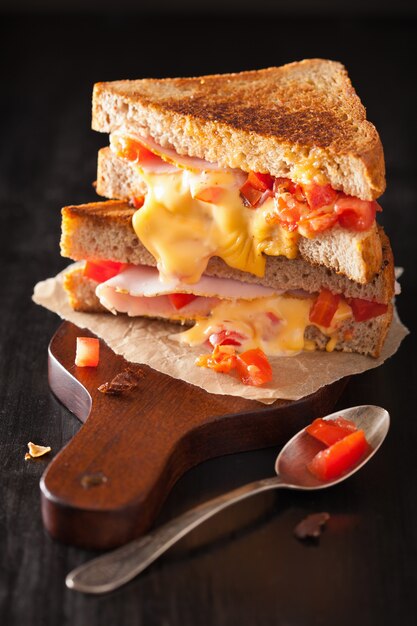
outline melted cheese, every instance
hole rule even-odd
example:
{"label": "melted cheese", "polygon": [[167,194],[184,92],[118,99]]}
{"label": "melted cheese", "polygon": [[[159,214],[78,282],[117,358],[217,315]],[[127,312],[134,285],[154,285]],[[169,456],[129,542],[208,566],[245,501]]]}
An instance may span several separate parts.
{"label": "melted cheese", "polygon": [[[309,184],[313,182],[319,185],[324,185],[330,183],[322,170],[320,164],[320,159],[314,155],[314,151],[311,151],[311,154],[305,158],[301,158],[297,163],[291,166],[291,179],[295,182],[302,184]],[[288,157],[291,162],[293,156],[290,152]]]}
{"label": "melted cheese", "polygon": [[[193,327],[182,333],[172,336],[179,342],[191,346],[202,345],[211,335],[224,329],[237,332],[245,338],[242,342],[241,351],[259,347],[269,356],[288,356],[296,354],[304,349],[309,350],[316,349],[313,341],[305,340],[304,336],[306,328],[311,325],[309,314],[314,297],[299,298],[284,294],[248,301],[243,300],[229,301],[223,301],[214,307],[209,318],[197,321]],[[322,333],[330,338],[326,349],[332,352],[337,342],[337,331],[343,321],[351,317],[351,310],[345,301],[341,301],[332,321],[331,327],[325,328],[318,326]]]}
{"label": "melted cheese", "polygon": [[[176,277],[188,283],[197,282],[206,268],[210,257],[217,256],[224,260],[229,266],[262,277],[265,271],[265,253],[271,255],[283,255],[293,259],[297,254],[297,235],[286,231],[275,224],[268,224],[265,218],[273,209],[273,200],[269,199],[258,209],[244,207],[239,190],[247,175],[236,171],[217,171],[195,172],[177,169],[178,171],[162,174],[139,170],[148,187],[144,205],[133,216],[133,227],[138,237],[155,259],[162,279],[168,280]],[[214,204],[197,199],[200,190],[209,188],[219,190]]]}

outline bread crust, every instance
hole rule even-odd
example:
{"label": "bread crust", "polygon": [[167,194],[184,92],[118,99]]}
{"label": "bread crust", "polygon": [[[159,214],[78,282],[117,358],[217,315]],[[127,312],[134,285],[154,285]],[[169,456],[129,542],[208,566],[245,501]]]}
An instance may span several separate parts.
{"label": "bread crust", "polygon": [[[379,356],[393,316],[393,307],[390,302],[387,313],[362,323],[351,320],[344,322],[338,330],[337,341],[333,349],[337,351],[352,352],[374,357]],[[108,312],[100,303],[95,293],[97,282],[83,275],[83,268],[77,267],[68,269],[64,277],[64,287],[68,295],[69,301],[74,310],[88,312]],[[325,350],[330,338],[325,335],[315,326],[307,326],[304,337],[314,344],[315,348],[319,350]],[[171,323],[177,320],[170,320]]]}
{"label": "bread crust", "polygon": [[[62,208],[61,254],[74,260],[95,259],[107,259],[126,263],[156,266],[156,260],[141,243],[134,232],[131,222],[135,210],[124,201],[106,201]],[[261,284],[279,290],[302,289],[311,293],[317,292],[324,287],[335,293],[342,293],[347,297],[353,297],[387,303],[392,299],[394,291],[394,266],[392,253],[389,241],[381,227],[378,232],[382,242],[383,258],[379,271],[370,282],[363,284],[353,281],[322,266],[314,266],[301,258],[290,260],[284,257],[267,257],[266,270],[263,278],[228,267],[218,256],[211,259],[205,272],[207,275],[240,280],[244,282]]]}
{"label": "bread crust", "polygon": [[101,132],[111,132],[120,128],[149,135],[162,146],[175,148],[178,153],[202,158],[225,166],[268,173],[297,180],[302,176],[319,176],[347,194],[367,200],[376,199],[385,190],[385,169],[382,145],[376,129],[366,118],[366,112],[351,83],[345,68],[338,62],[320,59],[309,59],[303,61],[256,71],[188,78],[150,79],[96,83],[93,93],[93,128]]}
{"label": "bread crust", "polygon": [[95,290],[97,283],[83,274],[83,268],[76,267],[65,272],[63,282],[63,286],[67,294],[70,305],[75,311],[95,313],[110,312],[103,307],[95,294]]}

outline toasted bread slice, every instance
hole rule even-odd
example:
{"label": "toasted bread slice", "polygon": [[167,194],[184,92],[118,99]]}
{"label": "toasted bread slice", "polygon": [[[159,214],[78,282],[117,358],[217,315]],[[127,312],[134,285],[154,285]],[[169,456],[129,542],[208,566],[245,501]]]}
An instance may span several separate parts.
{"label": "toasted bread slice", "polygon": [[[382,247],[378,232],[376,222],[368,231],[359,232],[345,229],[337,226],[318,234],[313,240],[300,236],[298,240],[298,252],[303,259],[314,265],[322,265],[342,274],[357,282],[366,283],[370,281],[380,269],[382,258]],[[98,157],[98,166],[96,190],[98,194],[111,199],[129,200],[135,196],[143,196],[146,192],[146,186],[134,163],[117,157],[108,147],[100,150]]]}
{"label": "toasted bread slice", "polygon": [[[382,348],[385,338],[392,320],[393,310],[391,302],[385,314],[364,322],[357,322],[350,320],[344,321],[338,332],[336,342],[331,348],[338,351],[353,352],[369,356],[378,357]],[[108,312],[101,304],[95,293],[97,282],[83,275],[83,268],[76,267],[68,269],[64,278],[64,287],[68,295],[70,303],[74,310],[86,312]],[[325,350],[329,343],[329,337],[325,335],[315,326],[307,326],[305,333],[305,339],[309,341],[310,348]],[[177,320],[169,320],[173,323]],[[178,323],[184,324],[184,320]]]}
{"label": "toasted bread slice", "polygon": [[[156,260],[141,243],[133,229],[131,221],[135,210],[128,203],[121,201],[108,201],[62,208],[62,219],[61,254],[74,260],[95,259],[107,259],[131,264],[156,266]],[[229,267],[218,257],[212,257],[204,274],[226,278],[233,278],[244,282],[261,284],[278,290],[299,289],[314,293],[325,287],[334,293],[341,293],[348,297],[360,298],[388,304],[392,298],[394,291],[394,264],[389,240],[380,227],[379,234],[382,244],[383,258],[378,272],[370,282],[362,284],[353,281],[322,266],[314,266],[301,258],[290,260],[284,257],[267,257],[266,271],[263,278]]]}
{"label": "toasted bread slice", "polygon": [[97,194],[106,198],[129,201],[134,197],[144,196],[146,193],[147,185],[139,174],[138,171],[131,162],[116,156],[108,146],[99,150],[98,155],[97,178],[95,186]]}
{"label": "toasted bread slice", "polygon": [[178,153],[202,158],[226,166],[266,173],[302,182],[307,179],[328,182],[336,189],[365,200],[376,199],[385,190],[385,175],[383,151],[379,136],[374,126],[366,120],[366,112],[351,84],[345,68],[338,62],[319,59],[310,59],[278,67],[239,73],[190,78],[127,80],[95,84],[93,96],[93,129],[103,132],[112,132],[121,128],[149,135],[162,146],[174,148]]}

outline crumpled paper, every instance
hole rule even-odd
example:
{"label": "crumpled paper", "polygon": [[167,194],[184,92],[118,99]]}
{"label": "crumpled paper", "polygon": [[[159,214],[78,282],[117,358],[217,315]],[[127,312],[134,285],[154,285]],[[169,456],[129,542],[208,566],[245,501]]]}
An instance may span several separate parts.
{"label": "crumpled paper", "polygon": [[38,283],[35,287],[33,297],[34,302],[56,313],[63,319],[71,322],[81,328],[86,328],[105,341],[112,350],[131,362],[145,364],[158,371],[200,387],[211,393],[238,396],[268,404],[272,403],[277,399],[297,400],[315,392],[321,387],[346,376],[360,373],[379,366],[396,352],[402,340],[410,331],[401,323],[396,312],[380,357],[376,359],[357,354],[316,352],[304,352],[295,356],[269,358],[274,372],[273,382],[261,387],[244,386],[237,378],[195,366],[194,361],[197,356],[204,352],[204,347],[191,348],[179,344],[168,336],[178,332],[178,325],[166,322],[141,318],[130,318],[126,315],[98,314],[75,312],[68,303],[66,294],[62,285],[63,271],[57,276]]}

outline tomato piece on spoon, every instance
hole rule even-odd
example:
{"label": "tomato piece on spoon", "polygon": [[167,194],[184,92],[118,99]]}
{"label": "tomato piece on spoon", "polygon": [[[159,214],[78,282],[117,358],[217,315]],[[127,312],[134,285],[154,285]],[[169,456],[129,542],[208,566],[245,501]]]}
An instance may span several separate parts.
{"label": "tomato piece on spoon", "polygon": [[342,418],[338,418],[334,420],[325,420],[321,418],[317,418],[304,430],[309,434],[326,445],[330,446],[339,441],[351,433],[357,430],[356,426],[354,423]]}
{"label": "tomato piece on spoon", "polygon": [[357,430],[338,441],[329,447],[321,451],[316,455],[308,466],[309,471],[321,481],[326,481],[338,478],[353,468],[362,458],[370,446],[367,441],[363,430]]}

